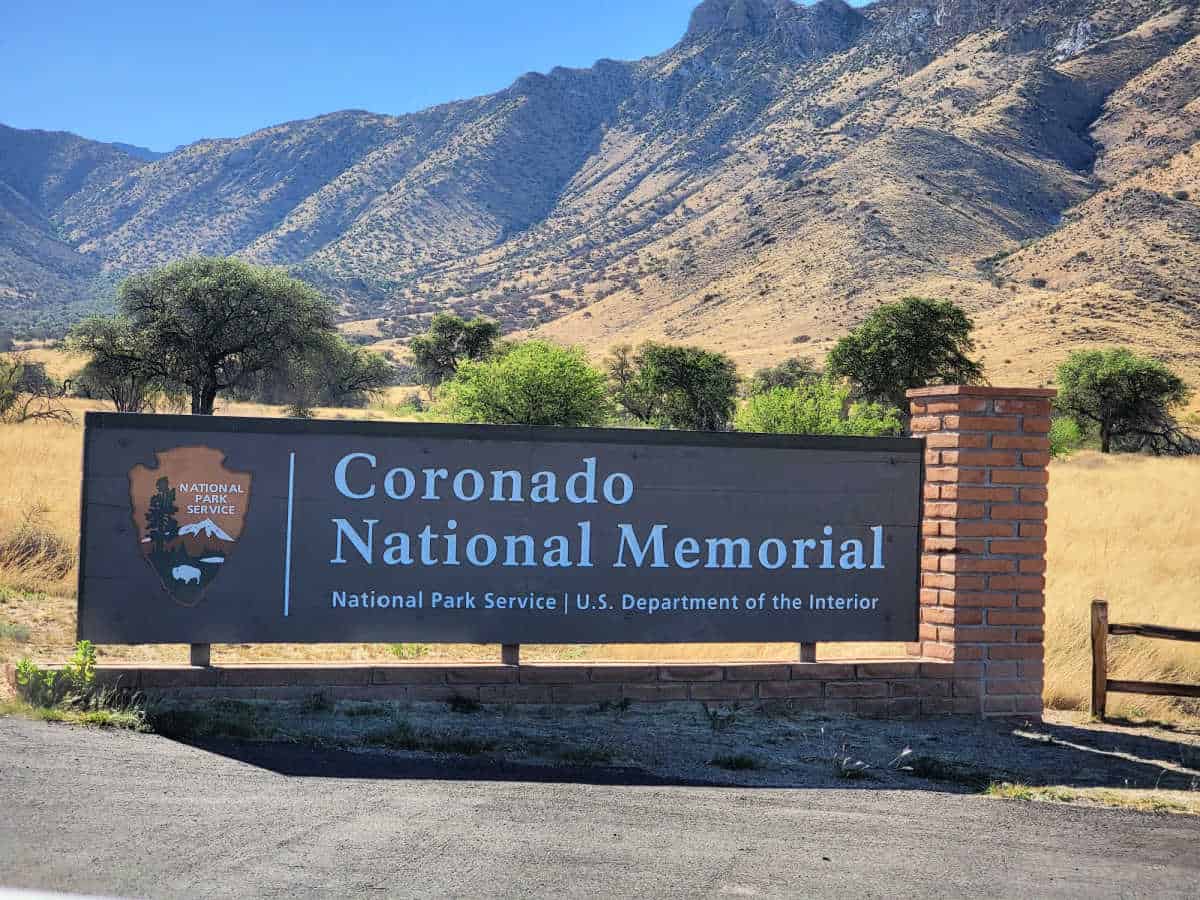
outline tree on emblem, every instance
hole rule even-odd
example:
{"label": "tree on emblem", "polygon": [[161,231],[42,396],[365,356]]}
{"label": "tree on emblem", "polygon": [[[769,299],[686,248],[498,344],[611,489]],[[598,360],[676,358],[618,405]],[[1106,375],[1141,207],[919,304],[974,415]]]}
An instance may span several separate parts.
{"label": "tree on emblem", "polygon": [[166,544],[178,535],[178,523],[174,515],[178,510],[176,504],[176,490],[170,487],[168,478],[162,476],[156,483],[157,491],[150,499],[146,520],[148,535],[151,539],[154,555],[163,555]]}

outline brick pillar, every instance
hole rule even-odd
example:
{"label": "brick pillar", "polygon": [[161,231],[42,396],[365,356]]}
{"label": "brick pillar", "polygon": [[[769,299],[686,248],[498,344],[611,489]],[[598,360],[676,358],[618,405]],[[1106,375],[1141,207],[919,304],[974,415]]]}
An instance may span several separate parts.
{"label": "brick pillar", "polygon": [[911,652],[955,663],[956,694],[976,694],[981,715],[1041,714],[1044,668],[1044,605],[1050,406],[1054,390],[951,386],[910,390],[912,435],[926,439],[920,641]]}

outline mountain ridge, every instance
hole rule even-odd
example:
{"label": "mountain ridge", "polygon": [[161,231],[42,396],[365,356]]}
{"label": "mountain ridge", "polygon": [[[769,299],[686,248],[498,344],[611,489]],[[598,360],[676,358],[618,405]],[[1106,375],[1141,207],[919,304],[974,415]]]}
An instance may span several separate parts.
{"label": "mountain ridge", "polygon": [[[1188,331],[1197,324],[1196,262],[1192,196],[1200,73],[1196,63],[1197,3],[1168,0],[885,0],[857,9],[837,0],[800,7],[786,0],[706,0],[696,8],[680,43],[650,58],[523,75],[505,90],[398,117],[350,110],[262,129],[244,137],[197,143],[150,162],[65,144],[45,151],[75,164],[7,166],[0,152],[0,311],[34,307],[55,291],[83,299],[92,285],[190,253],[228,253],[288,267],[338,299],[352,334],[393,344],[420,330],[436,309],[495,316],[506,326],[597,347],[649,337],[707,343],[752,364],[796,351],[812,355],[881,302],[914,291],[952,297],[976,314],[993,372],[1040,379],[1067,349],[1104,340],[1125,340],[1200,372]],[[0,130],[0,150],[18,140]]]}

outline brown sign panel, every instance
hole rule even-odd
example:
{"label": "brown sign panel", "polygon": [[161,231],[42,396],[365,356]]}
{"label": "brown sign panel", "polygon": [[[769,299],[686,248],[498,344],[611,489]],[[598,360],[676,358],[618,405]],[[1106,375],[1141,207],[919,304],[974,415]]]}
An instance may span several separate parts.
{"label": "brown sign panel", "polygon": [[86,419],[78,635],[100,643],[386,642],[546,643],[912,641],[917,637],[922,441],[907,439],[818,438],[665,432],[89,414]]}

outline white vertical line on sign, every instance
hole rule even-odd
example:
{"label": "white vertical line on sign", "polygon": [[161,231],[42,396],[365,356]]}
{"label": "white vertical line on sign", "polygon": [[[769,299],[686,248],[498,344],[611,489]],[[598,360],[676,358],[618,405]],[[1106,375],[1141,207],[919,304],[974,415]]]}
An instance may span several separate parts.
{"label": "white vertical line on sign", "polygon": [[284,583],[284,600],[283,615],[288,618],[290,610],[290,581],[292,542],[294,491],[295,459],[296,455],[294,451],[290,453],[289,468],[286,537]]}

